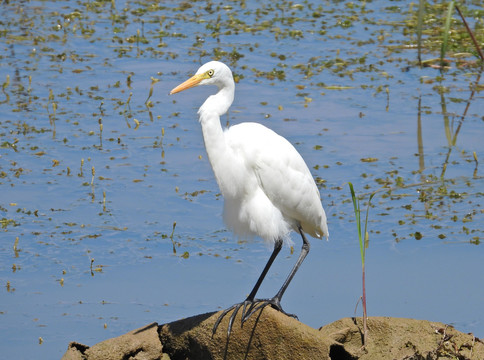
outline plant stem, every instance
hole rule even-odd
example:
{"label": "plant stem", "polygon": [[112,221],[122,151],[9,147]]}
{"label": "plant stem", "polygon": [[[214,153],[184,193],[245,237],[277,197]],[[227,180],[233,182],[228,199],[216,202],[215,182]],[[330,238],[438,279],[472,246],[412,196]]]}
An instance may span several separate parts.
{"label": "plant stem", "polygon": [[456,3],[455,6],[455,7],[461,18],[469,34],[482,61],[484,61],[484,54],[483,54],[481,49],[473,34],[473,33],[469,27],[465,18],[461,12]]}
{"label": "plant stem", "polygon": [[368,332],[367,323],[367,317],[366,298],[366,294],[365,273],[365,266],[363,262],[362,267],[362,297],[363,317],[363,345],[366,346],[367,342],[367,336]]}
{"label": "plant stem", "polygon": [[365,220],[364,234],[362,234],[361,223],[361,219],[359,199],[356,197],[353,186],[351,182],[348,182],[350,188],[355,215],[357,227],[359,241],[361,258],[362,264],[362,293],[363,321],[363,347],[365,347],[367,343],[367,335],[368,333],[367,322],[366,293],[365,266],[366,248],[368,247],[369,239],[367,229],[368,218],[369,212],[369,208],[373,197],[376,193],[375,192],[370,195]]}
{"label": "plant stem", "polygon": [[417,28],[417,37],[418,55],[418,59],[420,67],[422,65],[421,56],[421,45],[422,35],[423,17],[425,5],[425,0],[420,0],[419,3],[418,15]]}

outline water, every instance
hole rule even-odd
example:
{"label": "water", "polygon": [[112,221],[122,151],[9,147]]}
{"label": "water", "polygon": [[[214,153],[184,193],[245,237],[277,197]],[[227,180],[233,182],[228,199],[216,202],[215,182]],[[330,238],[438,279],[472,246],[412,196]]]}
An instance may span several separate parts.
{"label": "water", "polygon": [[[216,57],[229,64],[239,80],[232,110],[224,122],[258,121],[288,138],[304,156],[320,186],[332,236],[329,242],[312,241],[311,252],[284,297],[284,310],[297,314],[302,322],[314,327],[351,315],[361,292],[361,262],[348,184],[352,181],[365,209],[370,192],[380,191],[373,199],[369,219],[370,245],[366,253],[368,314],[426,319],[451,323],[460,330],[484,337],[482,254],[483,188],[482,91],[472,92],[480,72],[474,67],[455,68],[445,72],[416,66],[414,15],[409,1],[354,3],[330,2],[249,2],[243,7],[237,2],[224,4],[200,2],[180,3],[31,1],[2,3],[0,82],[6,83],[0,95],[0,216],[2,220],[0,282],[1,349],[5,358],[60,358],[72,340],[90,345],[155,321],[163,323],[204,312],[215,311],[242,300],[251,289],[271,251],[262,241],[237,242],[221,221],[222,200],[205,153],[196,111],[212,89],[198,88],[170,97],[167,93],[196,70],[200,64]],[[294,235],[295,253],[283,249],[261,289],[261,296],[271,296],[279,288],[299,252],[299,240]],[[437,38],[427,34],[426,59],[438,56]],[[476,29],[482,29],[479,3],[468,3],[476,16],[468,19]],[[151,77],[161,80],[152,85]]]}

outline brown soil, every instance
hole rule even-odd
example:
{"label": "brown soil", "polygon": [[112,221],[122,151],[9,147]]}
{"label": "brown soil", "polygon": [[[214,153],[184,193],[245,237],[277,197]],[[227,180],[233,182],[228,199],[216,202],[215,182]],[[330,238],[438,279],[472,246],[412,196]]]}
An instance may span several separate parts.
{"label": "brown soil", "polygon": [[344,318],[319,329],[312,328],[271,308],[267,308],[260,314],[256,314],[241,327],[239,315],[235,320],[232,332],[227,338],[228,317],[224,318],[215,335],[212,336],[212,329],[219,313],[202,314],[163,325],[154,323],[115,338],[107,340],[90,347],[74,342],[70,343],[62,360],[109,360],[113,359],[147,360],[151,359],[174,360],[230,360],[234,359],[261,360],[295,360],[302,359],[355,360],[384,359],[407,360],[457,359],[484,360],[484,343],[471,334],[464,334],[445,324],[419,320],[384,317],[369,317],[368,322],[369,332],[367,344],[363,348],[361,319]]}

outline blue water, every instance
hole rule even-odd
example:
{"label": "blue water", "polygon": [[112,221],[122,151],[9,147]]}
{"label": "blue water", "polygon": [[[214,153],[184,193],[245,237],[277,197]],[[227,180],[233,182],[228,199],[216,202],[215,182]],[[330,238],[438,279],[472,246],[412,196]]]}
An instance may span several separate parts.
{"label": "blue water", "polygon": [[[284,310],[298,315],[301,321],[316,328],[342,317],[352,316],[361,291],[361,263],[348,182],[367,200],[370,192],[380,191],[373,199],[369,219],[370,243],[366,258],[368,314],[425,319],[453,324],[462,331],[484,336],[482,272],[484,202],[482,122],[484,111],[482,92],[470,93],[479,74],[475,68],[453,69],[447,72],[415,66],[416,48],[405,48],[416,35],[404,35],[405,21],[411,18],[409,1],[369,2],[364,10],[338,2],[305,2],[301,8],[270,1],[249,2],[245,8],[234,2],[225,9],[214,3],[209,11],[205,2],[191,2],[192,8],[177,11],[178,2],[164,3],[158,8],[136,2],[89,2],[34,1],[2,3],[0,83],[7,83],[0,93],[0,218],[2,222],[0,245],[0,307],[1,347],[4,358],[60,358],[71,340],[91,345],[154,321],[161,323],[224,308],[246,298],[272,250],[259,240],[239,242],[225,228],[221,218],[222,200],[206,157],[196,111],[212,89],[198,88],[170,97],[168,92],[218,53],[240,78],[228,122],[256,121],[270,127],[295,144],[317,178],[325,179],[320,188],[331,232],[330,242],[312,240],[311,252],[283,298]],[[299,239],[294,234],[295,252],[284,248],[259,292],[261,297],[277,292],[299,253]],[[161,80],[154,85],[150,108],[145,106],[153,77]],[[418,140],[419,98],[421,113],[421,152]],[[266,75],[274,70],[284,71],[284,79]],[[446,134],[458,132],[455,145],[450,144]],[[220,14],[220,35],[212,31]],[[138,29],[147,41],[135,42]],[[339,91],[322,85],[350,87]],[[310,63],[311,74],[300,69]],[[234,62],[233,52],[244,56]],[[469,101],[466,117],[460,120]],[[439,56],[431,51],[425,58]],[[442,97],[438,87],[446,87]]]}

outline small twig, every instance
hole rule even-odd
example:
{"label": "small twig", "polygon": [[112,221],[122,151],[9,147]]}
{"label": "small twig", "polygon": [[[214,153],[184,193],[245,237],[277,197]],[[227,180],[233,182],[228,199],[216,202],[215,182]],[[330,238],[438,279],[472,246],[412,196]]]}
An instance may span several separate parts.
{"label": "small twig", "polygon": [[421,45],[422,39],[422,28],[424,11],[425,5],[425,1],[423,0],[419,0],[418,18],[417,25],[417,36],[418,56],[418,60],[421,67],[422,65],[421,55],[421,51],[422,43]]}
{"label": "small twig", "polygon": [[173,238],[176,226],[176,220],[173,224],[173,227],[171,235],[168,237],[171,239],[173,247],[173,254],[176,255],[176,243]]}
{"label": "small twig", "polygon": [[458,134],[459,134],[460,130],[465,119],[469,108],[475,94],[478,83],[479,84],[482,71],[480,72],[479,72],[475,83],[476,85],[472,90],[463,113],[460,117],[460,119],[457,127],[450,142],[448,151],[441,174],[441,179],[445,175],[446,167],[449,161],[450,155],[452,150],[456,143]]}
{"label": "small twig", "polygon": [[472,31],[469,27],[466,21],[457,4],[455,4],[455,8],[459,14],[470,36],[481,59],[481,61],[484,61],[484,55],[479,45],[474,36]]}
{"label": "small twig", "polygon": [[475,166],[474,173],[474,177],[478,176],[477,175],[478,165],[478,160],[477,155],[475,151],[473,151],[473,157],[476,165]]}
{"label": "small twig", "polygon": [[151,77],[151,84],[148,97],[147,98],[145,101],[145,104],[148,108],[152,106],[150,99],[153,93],[153,88],[156,83],[160,81],[161,80],[153,77]]}
{"label": "small twig", "polygon": [[90,258],[90,268],[91,276],[94,276],[93,269],[93,264],[95,260],[94,258]]}
{"label": "small twig", "polygon": [[354,312],[354,316],[356,319],[356,314],[358,306],[360,302],[361,300],[362,302],[362,297],[361,295],[358,299],[357,303],[356,303]]}

